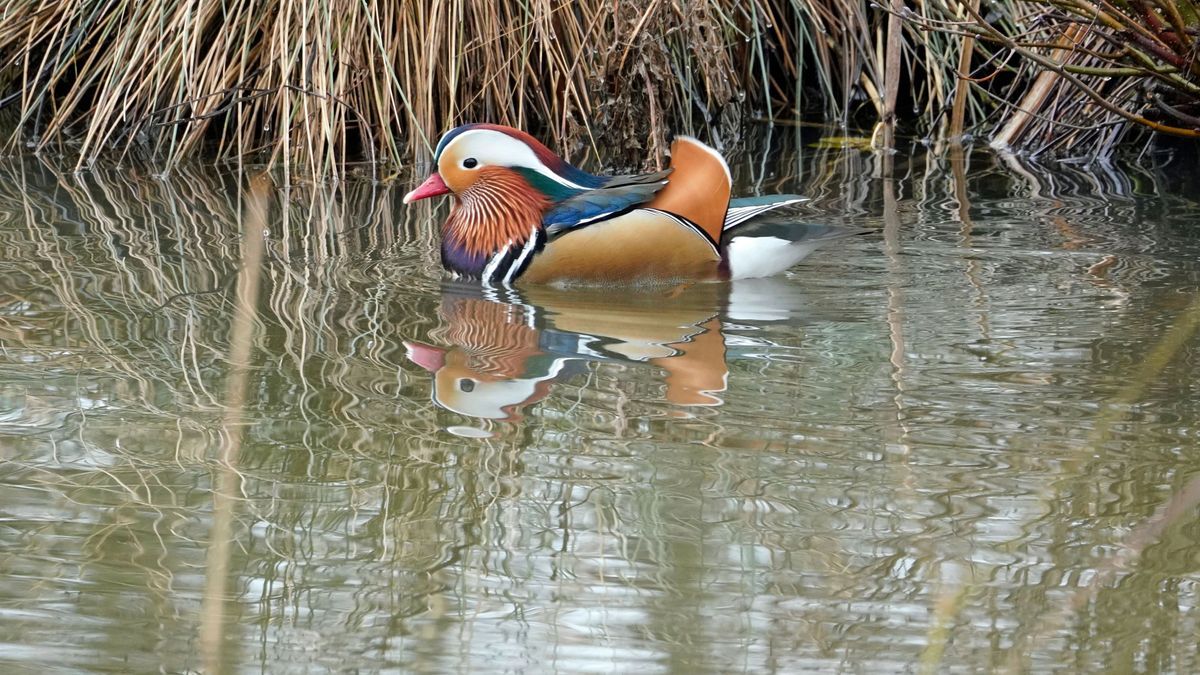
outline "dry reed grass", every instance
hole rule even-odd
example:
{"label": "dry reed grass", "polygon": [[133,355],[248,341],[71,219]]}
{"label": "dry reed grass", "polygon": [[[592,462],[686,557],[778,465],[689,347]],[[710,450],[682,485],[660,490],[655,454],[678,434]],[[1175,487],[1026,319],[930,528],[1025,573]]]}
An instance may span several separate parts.
{"label": "dry reed grass", "polygon": [[[921,31],[970,40],[970,49],[965,46],[959,72],[966,86],[957,93],[990,101],[989,112],[975,123],[992,129],[991,145],[1018,148],[1035,155],[1046,153],[1093,158],[1110,156],[1131,131],[1149,130],[1177,137],[1200,139],[1200,5],[1193,0],[1048,0],[1044,2],[1002,3],[991,6],[989,16],[981,13],[978,1],[946,0],[950,15],[939,17],[900,13]],[[971,55],[976,41],[986,49]]]}
{"label": "dry reed grass", "polygon": [[[884,145],[892,145],[897,119],[911,118],[920,134],[954,137],[985,124],[999,129],[1002,143],[1040,148],[1085,147],[1099,139],[1110,148],[1131,121],[1167,131],[1195,132],[1199,88],[1195,0],[1153,0],[1095,5],[1079,0],[1026,3],[1003,0],[980,14],[978,0],[875,4],[867,0],[649,0],[642,2],[542,0],[387,2],[383,0],[195,0],[187,3],[26,0],[0,10],[0,109],[9,111],[10,146],[67,152],[83,168],[107,150],[151,152],[166,169],[200,153],[224,159],[282,162],[294,172],[315,176],[343,176],[352,160],[390,166],[426,156],[439,132],[465,120],[488,120],[526,128],[547,139],[578,162],[594,155],[602,140],[605,161],[628,164],[659,156],[670,133],[687,130],[721,144],[746,116],[774,119],[817,108],[844,125],[867,118],[885,120]],[[1172,119],[1168,124],[1141,115],[1146,106]],[[1148,80],[1171,95],[1145,92]],[[1054,83],[1039,79],[1049,69],[1058,74]],[[1089,88],[1111,104],[1088,98]],[[1076,127],[1100,131],[1075,134]]]}
{"label": "dry reed grass", "polygon": [[0,105],[16,111],[13,141],[24,140],[37,149],[67,148],[86,166],[105,150],[148,146],[170,165],[207,147],[224,159],[264,153],[313,175],[338,175],[351,158],[397,162],[427,151],[433,135],[463,119],[486,119],[536,129],[555,141],[586,138],[588,129],[629,131],[615,146],[643,145],[647,133],[665,134],[694,108],[713,112],[747,95],[753,105],[769,98],[771,82],[765,53],[789,37],[779,26],[770,2],[619,3],[546,1],[481,3],[457,0],[397,4],[380,0],[328,0],[161,3],[87,3],[46,0],[11,5],[0,17]]}

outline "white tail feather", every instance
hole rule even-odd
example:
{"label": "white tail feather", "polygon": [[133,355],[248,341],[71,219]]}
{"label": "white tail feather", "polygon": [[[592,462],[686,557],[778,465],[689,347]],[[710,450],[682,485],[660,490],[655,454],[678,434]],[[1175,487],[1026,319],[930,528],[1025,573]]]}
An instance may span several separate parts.
{"label": "white tail feather", "polygon": [[727,230],[761,214],[785,206],[803,202],[809,199],[801,197],[767,204],[737,207],[730,207],[727,211],[724,222],[723,230]]}
{"label": "white tail feather", "polygon": [[775,237],[735,237],[727,243],[726,254],[729,266],[731,280],[764,277],[781,273],[796,264],[826,242],[822,240],[807,242],[795,242]]}

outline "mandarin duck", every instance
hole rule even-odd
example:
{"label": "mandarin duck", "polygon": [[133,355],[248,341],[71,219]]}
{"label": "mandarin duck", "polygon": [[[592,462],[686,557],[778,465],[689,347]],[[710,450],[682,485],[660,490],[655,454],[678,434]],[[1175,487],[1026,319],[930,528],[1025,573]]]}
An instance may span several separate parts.
{"label": "mandarin duck", "polygon": [[763,277],[783,272],[823,244],[859,232],[761,218],[766,213],[807,199],[797,195],[776,195],[731,199],[731,173],[724,159],[712,148],[691,137],[677,137],[672,146],[669,169],[642,175],[603,176],[590,174],[566,162],[524,131],[493,124],[468,124],[449,131],[440,140],[433,155],[437,170],[403,198],[405,203],[451,193],[454,201],[442,229],[441,257],[443,265],[453,276],[481,280],[484,284],[541,283],[615,284],[620,283],[666,283]]}

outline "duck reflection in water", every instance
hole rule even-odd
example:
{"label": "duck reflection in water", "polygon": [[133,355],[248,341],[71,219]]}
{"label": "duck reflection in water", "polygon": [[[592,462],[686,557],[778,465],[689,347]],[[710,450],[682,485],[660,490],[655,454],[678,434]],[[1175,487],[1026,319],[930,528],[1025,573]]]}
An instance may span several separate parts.
{"label": "duck reflection in water", "polygon": [[433,375],[432,400],[442,408],[471,417],[502,421],[519,421],[524,409],[548,396],[554,384],[587,371],[589,362],[649,364],[662,370],[666,401],[679,406],[720,406],[727,385],[726,340],[722,330],[723,320],[779,320],[795,314],[795,285],[779,279],[757,279],[731,283],[701,283],[678,287],[614,291],[606,288],[487,288],[467,283],[445,282],[438,314],[441,325],[430,333],[431,340],[450,345],[445,347],[406,340],[407,358]]}

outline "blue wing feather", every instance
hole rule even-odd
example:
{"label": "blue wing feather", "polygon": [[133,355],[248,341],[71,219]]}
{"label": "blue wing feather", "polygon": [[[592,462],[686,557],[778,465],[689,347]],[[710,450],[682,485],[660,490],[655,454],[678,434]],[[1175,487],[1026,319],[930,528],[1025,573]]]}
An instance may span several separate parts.
{"label": "blue wing feather", "polygon": [[548,233],[553,234],[603,220],[620,214],[640,204],[650,201],[666,184],[665,179],[656,182],[627,184],[616,187],[585,191],[554,204],[543,216],[543,223]]}

